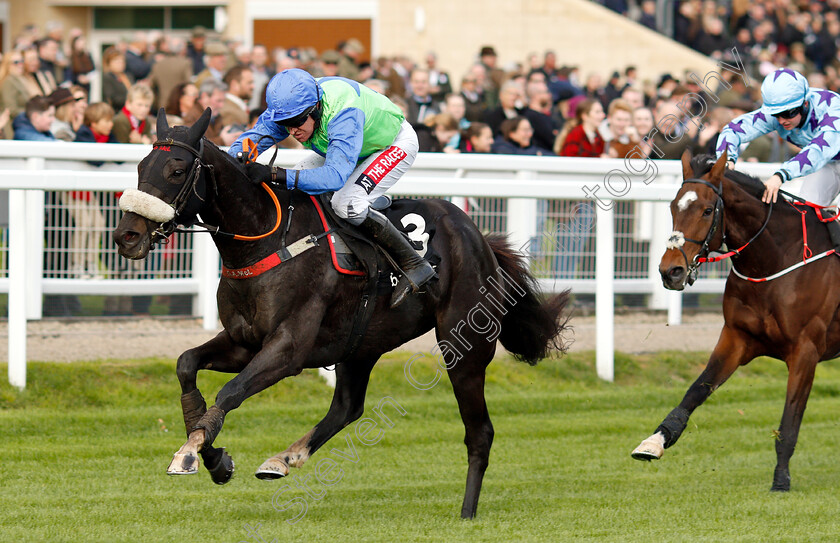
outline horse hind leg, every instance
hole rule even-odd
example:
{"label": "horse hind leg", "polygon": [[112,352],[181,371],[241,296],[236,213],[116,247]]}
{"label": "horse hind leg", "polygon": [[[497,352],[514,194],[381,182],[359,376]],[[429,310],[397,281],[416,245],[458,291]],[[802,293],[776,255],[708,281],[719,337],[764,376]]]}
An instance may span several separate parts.
{"label": "horse hind leg", "polygon": [[328,412],[318,424],[284,451],[266,460],[258,469],[254,476],[261,479],[275,479],[288,475],[290,467],[300,467],[322,446],[339,431],[360,417],[364,411],[364,404],[370,373],[377,359],[368,361],[342,364],[336,366],[335,370],[336,384],[333,398]]}
{"label": "horse hind leg", "polygon": [[447,369],[465,429],[465,442],[468,458],[468,468],[465,492],[461,513],[461,518],[471,518],[475,516],[484,475],[489,463],[490,451],[494,437],[494,431],[487,408],[484,394],[485,372],[495,353],[496,341],[488,341],[488,336],[474,331],[461,320],[462,311],[448,311],[439,318],[436,330],[438,342],[436,349],[440,352]]}
{"label": "horse hind leg", "polygon": [[476,515],[478,502],[484,475],[489,463],[489,456],[494,437],[494,431],[487,408],[484,394],[485,374],[486,367],[492,359],[493,353],[482,356],[470,352],[448,371],[465,429],[465,441],[468,457],[468,468],[465,492],[461,513],[461,518],[472,518]]}
{"label": "horse hind leg", "polygon": [[777,457],[777,463],[774,472],[772,491],[790,491],[790,483],[789,462],[794,452],[801,423],[812,386],[816,367],[819,357],[815,349],[807,349],[811,351],[805,357],[800,353],[796,354],[788,364],[789,372],[785,405],[775,445]]}

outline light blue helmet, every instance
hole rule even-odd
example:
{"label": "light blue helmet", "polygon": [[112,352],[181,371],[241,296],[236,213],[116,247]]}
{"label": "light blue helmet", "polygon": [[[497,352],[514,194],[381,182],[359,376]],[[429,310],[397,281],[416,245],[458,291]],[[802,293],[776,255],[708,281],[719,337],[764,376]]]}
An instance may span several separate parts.
{"label": "light blue helmet", "polygon": [[266,92],[267,110],[270,114],[270,121],[279,122],[297,118],[312,111],[319,102],[322,92],[318,83],[308,72],[300,69],[288,69],[282,71],[274,76],[267,85]]}
{"label": "light blue helmet", "polygon": [[789,68],[783,68],[774,71],[766,76],[762,84],[761,91],[763,102],[763,112],[773,115],[801,106],[804,102],[809,89],[807,79],[799,73]]}

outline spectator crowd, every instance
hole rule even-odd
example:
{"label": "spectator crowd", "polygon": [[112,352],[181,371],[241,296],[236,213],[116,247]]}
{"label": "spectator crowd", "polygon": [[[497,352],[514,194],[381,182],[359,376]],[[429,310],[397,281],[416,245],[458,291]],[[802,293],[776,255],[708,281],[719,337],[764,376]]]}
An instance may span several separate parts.
{"label": "spectator crowd", "polygon": [[[170,124],[192,124],[207,106],[214,112],[207,137],[221,147],[232,143],[265,109],[264,87],[277,71],[297,66],[317,76],[339,76],[352,78],[392,98],[416,128],[422,152],[519,154],[548,156],[623,157],[629,152],[665,159],[678,158],[683,150],[712,151],[716,135],[734,116],[758,107],[759,92],[734,74],[724,70],[713,100],[695,104],[692,112],[678,106],[687,95],[707,97],[706,90],[686,74],[663,74],[654,81],[640,80],[634,66],[619,66],[608,75],[567,62],[563,65],[554,50],[531,53],[523,61],[501,65],[493,45],[480,48],[467,72],[456,76],[445,71],[432,51],[418,61],[406,54],[364,61],[365,46],[351,38],[320,54],[312,48],[292,46],[270,50],[259,43],[251,47],[235,40],[224,41],[205,28],[195,27],[187,40],[157,32],[135,32],[103,52],[101,66],[96,66],[82,31],[51,22],[41,29],[33,25],[14,40],[14,46],[0,61],[0,137],[9,139],[149,143],[155,138],[154,114],[164,106]],[[837,16],[840,0],[812,1],[761,0],[747,3],[688,0],[675,4],[674,39],[727,62],[735,49],[756,78],[783,64],[801,71],[815,87],[837,90],[840,85],[840,23]],[[784,160],[791,152],[786,143],[768,136],[753,143],[743,158],[750,160]],[[636,14],[641,24],[655,27],[655,0],[605,2],[610,8]],[[669,139],[653,128],[668,114],[682,120],[672,128]],[[93,78],[98,78],[102,101],[88,104]]]}

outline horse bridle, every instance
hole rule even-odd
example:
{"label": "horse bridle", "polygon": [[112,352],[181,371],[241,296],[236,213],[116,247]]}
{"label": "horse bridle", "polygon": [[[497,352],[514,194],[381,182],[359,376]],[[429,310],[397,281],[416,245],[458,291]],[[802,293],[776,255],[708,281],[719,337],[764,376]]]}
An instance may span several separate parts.
{"label": "horse bridle", "polygon": [[[760,235],[767,228],[773,209],[773,202],[769,203],[768,213],[761,228],[741,247],[714,258],[709,257],[711,241],[723,221],[724,205],[721,188],[717,187],[705,180],[697,178],[683,180],[683,185],[689,183],[704,184],[713,190],[717,198],[715,204],[712,224],[703,242],[682,236],[682,240],[697,244],[702,247],[689,264],[687,256],[680,241],[673,234],[669,240],[669,245],[679,249],[685,261],[687,273],[686,281],[690,286],[695,282],[700,264],[707,262],[713,262],[738,255]],[[722,245],[726,244],[726,232],[722,233]],[[787,193],[779,191],[786,195],[791,196]]]}
{"label": "horse bridle", "polygon": [[[701,246],[700,251],[695,255],[690,264],[682,245],[674,234],[669,240],[669,246],[673,246],[679,249],[684,259],[687,272],[687,277],[686,281],[690,286],[695,282],[700,264],[702,263],[701,259],[705,259],[710,252],[710,243],[721,223],[724,211],[724,203],[721,189],[710,182],[697,178],[683,180],[683,185],[691,183],[706,185],[713,190],[717,197],[713,213],[712,224],[703,241],[683,237],[684,241],[688,241],[697,244]],[[725,232],[723,242],[725,243]]]}
{"label": "horse bridle", "polygon": [[173,201],[169,205],[176,211],[173,220],[160,224],[158,228],[152,232],[151,243],[165,243],[169,236],[177,230],[177,220],[186,208],[192,193],[203,202],[203,198],[198,194],[197,187],[204,168],[210,173],[210,178],[213,179],[213,166],[203,162],[202,158],[205,144],[205,138],[201,137],[198,150],[188,144],[168,138],[164,140],[157,140],[152,145],[154,149],[167,150],[172,146],[182,148],[190,152],[195,158],[187,174],[187,180],[183,185]]}
{"label": "horse bridle", "polygon": [[197,187],[205,169],[208,171],[212,186],[213,195],[217,194],[218,190],[213,173],[213,165],[205,163],[202,159],[205,143],[205,138],[201,138],[198,150],[187,144],[169,138],[165,140],[159,140],[153,143],[153,149],[170,150],[171,146],[180,147],[190,152],[195,158],[191,167],[187,174],[187,180],[181,187],[174,200],[170,203],[166,204],[174,209],[175,213],[171,220],[161,223],[151,234],[151,243],[166,243],[170,235],[175,232],[189,233],[206,232],[212,235],[242,241],[256,241],[272,235],[279,229],[283,216],[278,199],[273,190],[265,183],[261,184],[272,200],[276,211],[276,220],[273,228],[266,232],[258,235],[241,235],[223,231],[218,227],[195,220],[190,222],[204,230],[182,229],[177,228],[178,219],[187,207],[193,193],[201,202],[205,201],[199,193]]}

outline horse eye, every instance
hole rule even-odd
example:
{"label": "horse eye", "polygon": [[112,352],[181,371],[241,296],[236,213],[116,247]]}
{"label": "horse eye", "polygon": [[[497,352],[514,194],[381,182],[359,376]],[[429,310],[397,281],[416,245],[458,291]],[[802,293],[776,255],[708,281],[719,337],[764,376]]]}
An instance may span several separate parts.
{"label": "horse eye", "polygon": [[709,207],[708,207],[704,210],[703,215],[704,216],[708,216],[712,214],[713,212],[713,208]]}
{"label": "horse eye", "polygon": [[178,169],[173,172],[173,176],[177,177],[181,176],[186,172],[182,169]]}

